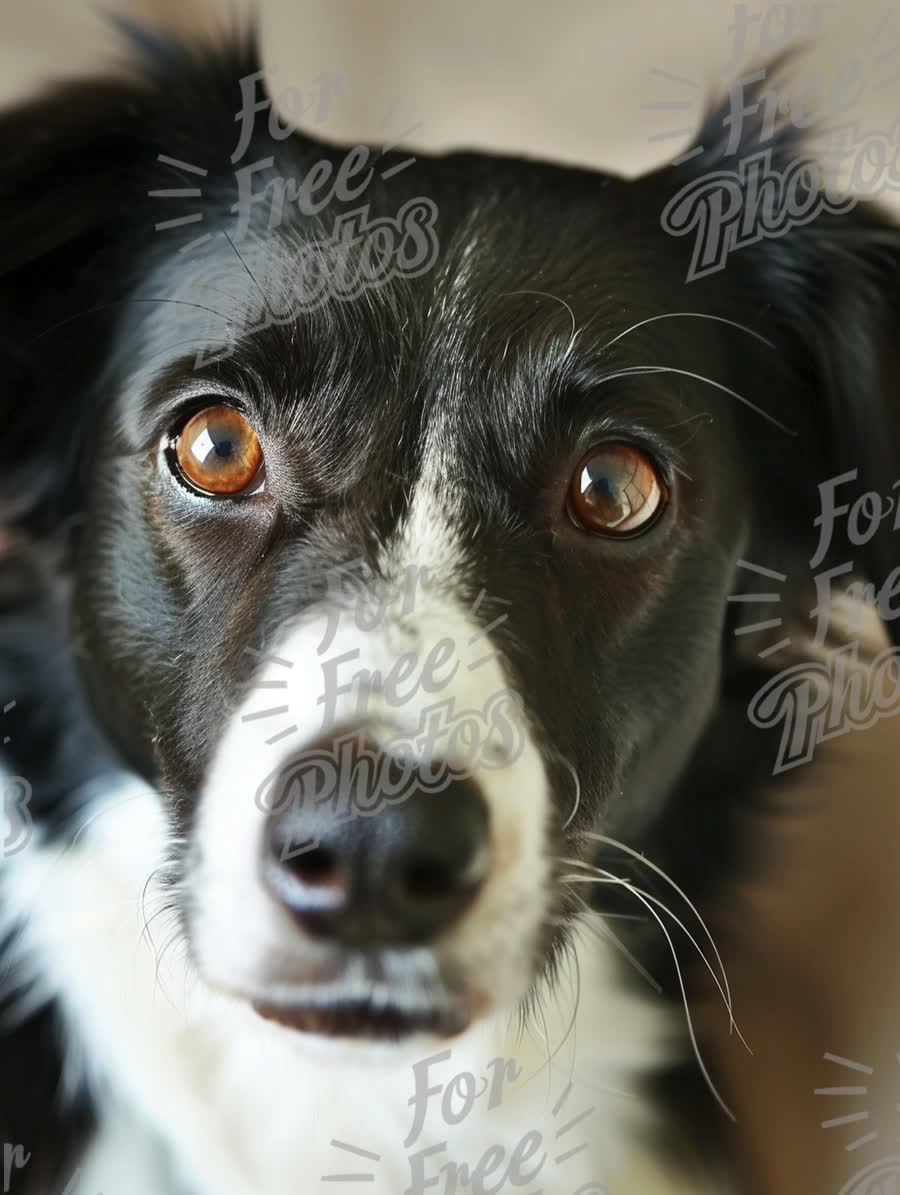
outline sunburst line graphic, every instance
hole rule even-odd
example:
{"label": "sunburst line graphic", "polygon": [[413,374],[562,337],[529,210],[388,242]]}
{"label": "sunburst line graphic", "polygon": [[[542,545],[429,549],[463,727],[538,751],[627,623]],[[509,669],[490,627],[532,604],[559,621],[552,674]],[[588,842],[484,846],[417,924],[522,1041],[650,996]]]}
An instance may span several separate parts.
{"label": "sunburst line graphic", "polygon": [[[680,100],[650,102],[641,105],[645,110],[682,111],[697,110],[697,100]],[[681,87],[686,87],[695,92],[702,92],[702,86],[698,81],[666,71],[660,68],[652,68],[650,74]],[[653,134],[647,140],[652,144],[690,137],[696,133],[696,127],[692,126]],[[698,145],[686,150],[672,161],[672,165],[680,165],[703,152],[703,145]]]}
{"label": "sunburst line graphic", "polygon": [[[823,1055],[824,1060],[845,1068],[870,1075],[874,1074],[874,1068],[870,1067],[858,1062],[839,1056],[829,1053]],[[897,1060],[900,1061],[900,1056]]]}
{"label": "sunburst line graphic", "polygon": [[468,671],[473,672],[479,669],[489,662],[493,660],[499,659],[499,652],[493,652],[481,657],[467,666]]}
{"label": "sunburst line graphic", "polygon": [[556,1133],[557,1139],[569,1132],[594,1112],[596,1108],[592,1107],[588,1108],[561,1127]]}
{"label": "sunburst line graphic", "polygon": [[[372,1183],[376,1177],[374,1169],[370,1171],[321,1175],[321,1182],[359,1182]],[[378,1163],[382,1160],[382,1156],[373,1152],[337,1139],[332,1139],[331,1146],[357,1157]],[[596,1107],[592,1105],[573,1117],[555,1131],[554,1135],[557,1141],[570,1132],[596,1111]],[[583,1143],[553,1157],[554,1165],[560,1166],[590,1148],[588,1141]],[[574,1083],[570,1081],[559,1097],[552,1110],[552,1118],[557,1119],[574,1087]],[[592,1195],[597,1190],[593,1184],[579,1188],[575,1195],[581,1192]],[[531,1192],[530,1195],[542,1195],[544,1187]]]}
{"label": "sunburst line graphic", "polygon": [[289,705],[284,705],[243,715],[241,720],[245,723],[264,720],[273,717],[288,713],[290,708]]}
{"label": "sunburst line graphic", "polygon": [[[380,148],[379,158],[384,156],[391,152],[401,144],[406,137],[422,128],[423,122],[420,121],[408,128],[392,140]],[[380,177],[385,181],[416,163],[416,159],[414,155],[382,171]]]}
{"label": "sunburst line graphic", "polygon": [[784,649],[790,646],[792,641],[790,636],[777,642],[762,650],[758,654],[758,658],[763,659]]}
{"label": "sunburst line graphic", "polygon": [[[557,1141],[567,1134],[595,1112],[595,1106],[590,1106],[568,1121],[554,1132]],[[582,1153],[590,1147],[586,1141],[554,1157],[554,1165],[560,1166]],[[573,1089],[574,1084],[571,1080],[558,1099],[552,1110],[554,1120],[563,1109]],[[534,1195],[541,1195],[537,1191]]]}
{"label": "sunburst line graphic", "polygon": [[[16,706],[17,702],[14,700],[5,704],[3,708],[3,714],[6,714],[12,711]],[[11,740],[10,736],[4,736],[3,741],[4,745],[9,744]]]}
{"label": "sunburst line graphic", "polygon": [[678,139],[692,135],[696,130],[692,127],[684,127],[661,133],[653,134],[648,138],[648,142],[655,143]]}
{"label": "sunburst line graphic", "polygon": [[156,158],[160,163],[173,166],[190,173],[203,177],[208,177],[208,171],[193,164],[161,154]]}
{"label": "sunburst line graphic", "polygon": [[585,1142],[563,1154],[554,1157],[554,1164],[561,1165],[575,1156],[583,1152],[589,1148],[588,1143]]}
{"label": "sunburst line graphic", "polygon": [[[290,705],[281,705],[241,715],[241,721],[245,723],[262,721],[289,713]],[[468,641],[469,646],[474,646],[508,620],[509,614],[504,612],[483,628],[479,629]],[[293,669],[293,663],[281,657],[246,646],[244,652],[258,660]],[[288,689],[287,680],[260,680],[251,687],[251,691],[275,691]],[[273,746],[298,731],[298,724],[291,724],[265,740],[267,746]],[[468,671],[473,672],[492,661],[500,658],[500,653],[495,650],[466,665]],[[487,594],[487,589],[481,588],[469,610],[469,615],[474,618]],[[508,606],[512,604],[510,600],[493,596],[492,601],[497,604]]]}
{"label": "sunburst line graphic", "polygon": [[381,179],[387,180],[402,171],[415,164],[417,158],[411,157],[381,172]]}
{"label": "sunburst line graphic", "polygon": [[[778,592],[766,591],[762,592],[730,594],[727,599],[727,603],[748,604],[756,602],[768,604],[782,600]],[[737,561],[737,568],[783,583],[787,580],[787,574],[755,564],[742,559]],[[783,620],[779,617],[741,626],[735,629],[734,636],[745,636],[783,626]],[[788,636],[761,650],[757,654],[758,658],[764,659],[791,645],[792,637]]]}
{"label": "sunburst line graphic", "polygon": [[504,623],[508,621],[509,615],[505,613],[495,619],[485,627],[476,632],[468,641],[471,646],[488,636],[491,632]]}
{"label": "sunburst line graphic", "polygon": [[194,251],[207,243],[213,239],[212,234],[208,233],[186,244],[179,249],[179,254],[185,254]]}
{"label": "sunburst line graphic", "polygon": [[[202,198],[202,190],[198,188],[171,188],[147,191],[148,197],[166,199]],[[160,153],[157,157],[157,162],[203,178],[208,177],[208,170],[188,162]],[[154,227],[156,231],[162,232],[202,222],[205,217],[201,211],[178,218],[159,222]],[[379,149],[375,161],[379,160],[402,144],[406,138],[424,126],[421,121],[404,130]],[[387,180],[415,164],[417,160],[415,154],[380,171],[379,175],[382,180]],[[206,233],[179,247],[178,254],[190,254],[210,242],[215,234]],[[378,127],[389,128],[399,102],[399,97],[394,98]]]}
{"label": "sunburst line graphic", "polygon": [[[893,13],[887,10],[882,21],[872,38],[873,44],[877,47],[880,43],[893,17]],[[887,62],[900,51],[900,41],[875,56],[874,62],[878,65]],[[900,78],[900,72],[876,83],[872,87],[873,92],[879,92],[896,83]]]}
{"label": "sunburst line graphic", "polygon": [[[360,1148],[333,1138],[331,1142],[332,1147],[349,1153],[354,1156],[375,1162],[381,1162],[381,1155]],[[321,1182],[375,1182],[374,1170],[369,1172],[344,1174],[322,1175]]]}
{"label": "sunburst line graphic", "polygon": [[889,25],[892,19],[892,14],[889,9],[882,14],[882,18],[880,23],[876,28],[872,36],[872,42],[877,45],[886,32]]}
{"label": "sunburst line graphic", "polygon": [[269,738],[265,740],[267,746],[271,746],[297,732],[299,728],[297,724],[293,724]]}
{"label": "sunburst line graphic", "polygon": [[[900,51],[900,41],[882,50],[881,47],[894,14],[889,10],[883,13],[870,37],[873,73],[877,73],[877,69],[890,62]],[[695,92],[702,90],[702,85],[696,80],[655,67],[649,73],[681,88],[689,88]],[[644,110],[677,111],[686,110],[692,106],[689,101],[680,99],[669,101],[657,101],[640,104]],[[695,128],[679,128],[651,135],[647,140],[651,143],[665,142],[691,135],[696,132]],[[900,71],[869,84],[871,92],[876,94],[900,83]],[[703,153],[704,145],[696,145],[672,160],[671,164],[678,166]],[[726,84],[740,79],[742,75],[736,75],[734,80],[723,79]],[[795,43],[785,42],[783,50]],[[812,148],[813,138],[806,143]]]}
{"label": "sunburst line graphic", "polygon": [[689,87],[695,90],[701,90],[701,84],[695,80],[666,71],[660,68],[652,68],[650,73],[660,77],[670,82]]}
{"label": "sunburst line graphic", "polygon": [[151,191],[147,192],[148,197],[155,198],[182,198],[199,197],[203,194],[201,188],[170,188]]}
{"label": "sunburst line graphic", "polygon": [[737,561],[737,567],[783,582],[787,579],[787,574],[782,573],[753,563],[746,560],[742,559]]}
{"label": "sunburst line graphic", "polygon": [[182,217],[160,222],[154,225],[155,231],[163,231],[184,226],[190,224],[201,222],[204,218],[203,213],[194,213]]}
{"label": "sunburst line graphic", "polygon": [[704,146],[698,145],[673,159],[671,165],[678,166],[705,152],[704,151]]}
{"label": "sunburst line graphic", "polygon": [[754,624],[743,626],[735,630],[735,636],[741,636],[751,634],[760,631],[771,629],[782,625],[782,618],[766,620]]}
{"label": "sunburst line graphic", "polygon": [[864,1136],[844,1147],[846,1152],[852,1152],[878,1138],[877,1130]]}
{"label": "sunburst line graphic", "polygon": [[387,129],[390,125],[396,111],[402,100],[402,94],[398,92],[390,103],[387,110],[379,122],[379,129]]}
{"label": "sunburst line graphic", "polygon": [[[508,614],[504,613],[469,639],[469,647],[488,636],[490,632],[508,620]],[[467,665],[467,671],[474,672],[491,661],[499,658],[499,652],[492,652],[478,659]],[[487,593],[486,589],[482,587],[469,610],[469,616],[474,618],[478,611]],[[512,605],[508,599],[494,598],[495,602],[505,605]]]}
{"label": "sunburst line graphic", "polygon": [[900,43],[896,43],[895,45],[879,54],[875,58],[875,63],[881,63],[888,60],[896,55],[900,50]]}
{"label": "sunburst line graphic", "polygon": [[780,595],[776,593],[742,594],[729,595],[728,602],[741,603],[749,603],[757,601],[762,601],[771,602],[780,600]]}
{"label": "sunburst line graphic", "polygon": [[[856,1097],[868,1095],[868,1087],[860,1085],[842,1085],[816,1088],[813,1094],[830,1098],[847,1096]],[[838,1128],[865,1122],[870,1119],[870,1110],[861,1110],[821,1121],[821,1127],[825,1129]],[[850,1059],[826,1052],[822,1058],[827,1062],[858,1074],[869,1075],[874,1074],[874,1068]],[[872,1130],[852,1140],[843,1147],[846,1153],[854,1152],[876,1140],[879,1135],[879,1130]]]}
{"label": "sunburst line graphic", "polygon": [[281,666],[290,669],[294,668],[294,663],[281,657],[268,653],[259,650],[248,646],[244,650],[245,654],[253,655],[256,659]]}

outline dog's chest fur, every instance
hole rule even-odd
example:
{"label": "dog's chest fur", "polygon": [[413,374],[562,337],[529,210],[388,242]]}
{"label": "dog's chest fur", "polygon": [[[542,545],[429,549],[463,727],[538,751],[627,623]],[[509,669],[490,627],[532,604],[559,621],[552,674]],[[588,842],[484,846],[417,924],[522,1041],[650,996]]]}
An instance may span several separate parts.
{"label": "dog's chest fur", "polygon": [[676,1194],[678,1180],[649,1172],[627,1144],[650,1120],[637,1095],[636,1078],[669,1054],[671,1027],[662,1012],[625,995],[601,946],[592,935],[581,939],[577,968],[570,966],[522,1031],[517,1015],[487,1023],[454,1042],[425,1042],[390,1063],[376,1056],[352,1064],[327,1050],[317,1056],[276,1026],[261,1025],[255,1014],[202,989],[176,948],[165,950],[175,926],[146,881],[161,860],[165,841],[156,796],[144,785],[129,781],[97,798],[96,813],[71,849],[50,844],[27,854],[9,870],[7,912],[31,910],[21,956],[29,964],[35,999],[55,999],[67,1024],[67,1084],[90,1083],[99,1111],[99,1128],[80,1165],[80,1192],[114,1191],[127,1178],[130,1195],[252,1195],[357,1189],[361,1180],[334,1176],[370,1175],[364,1187],[378,1195],[429,1189],[447,1194],[476,1192],[479,1163],[486,1190],[504,1174],[535,1174],[536,1189],[557,1195],[583,1190]]}

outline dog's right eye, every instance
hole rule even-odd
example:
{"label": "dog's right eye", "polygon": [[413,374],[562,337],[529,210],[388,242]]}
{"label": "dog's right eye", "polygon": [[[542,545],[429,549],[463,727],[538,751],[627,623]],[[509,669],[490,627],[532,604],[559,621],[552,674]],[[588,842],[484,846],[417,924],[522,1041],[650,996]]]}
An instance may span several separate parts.
{"label": "dog's right eye", "polygon": [[259,492],[263,485],[263,453],[258,437],[249,422],[235,408],[222,404],[205,408],[192,416],[170,441],[168,456],[170,465],[191,488],[210,496],[236,496]]}
{"label": "dog's right eye", "polygon": [[583,458],[570,482],[566,505],[571,519],[582,530],[609,537],[627,537],[647,529],[666,506],[667,496],[665,484],[655,463],[645,452],[628,443],[617,442],[597,445]]}

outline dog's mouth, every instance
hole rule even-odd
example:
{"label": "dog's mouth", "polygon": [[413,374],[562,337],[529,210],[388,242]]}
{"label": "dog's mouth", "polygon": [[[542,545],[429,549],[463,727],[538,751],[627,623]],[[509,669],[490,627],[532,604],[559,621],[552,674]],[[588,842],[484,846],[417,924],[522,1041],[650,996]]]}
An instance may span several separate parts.
{"label": "dog's mouth", "polygon": [[212,982],[220,991],[249,1006],[259,1017],[301,1034],[323,1038],[380,1041],[399,1041],[419,1035],[449,1038],[464,1032],[491,1004],[487,992],[453,969],[436,963],[427,983],[410,971],[411,962],[404,951],[351,956],[334,954],[308,961],[301,972],[296,965],[280,967],[272,960],[255,982],[241,984]]}
{"label": "dog's mouth", "polygon": [[442,1005],[411,1010],[394,1005],[362,999],[325,1004],[277,1003],[256,1000],[251,1004],[259,1016],[293,1030],[322,1037],[376,1040],[401,1040],[419,1033],[451,1038],[461,1033],[471,1024],[471,1013],[458,1006]]}

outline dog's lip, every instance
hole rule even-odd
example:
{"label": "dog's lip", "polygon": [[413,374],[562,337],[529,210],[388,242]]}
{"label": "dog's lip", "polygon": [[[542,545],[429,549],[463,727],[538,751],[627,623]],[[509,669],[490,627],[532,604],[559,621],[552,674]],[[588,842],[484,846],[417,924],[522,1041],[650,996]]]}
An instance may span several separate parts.
{"label": "dog's lip", "polygon": [[319,1004],[307,1003],[284,1003],[255,999],[250,1002],[255,1012],[263,1018],[299,1032],[334,1038],[399,1039],[422,1033],[442,1037],[452,1037],[461,1033],[471,1024],[471,1013],[459,1006],[437,1005],[413,1009],[362,999],[345,1000]]}

